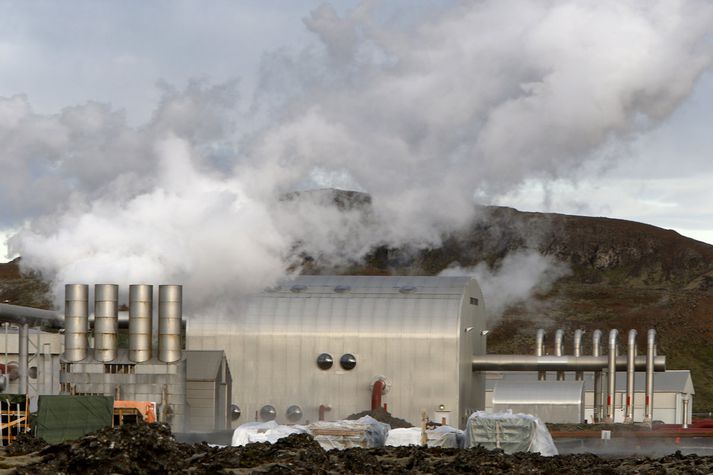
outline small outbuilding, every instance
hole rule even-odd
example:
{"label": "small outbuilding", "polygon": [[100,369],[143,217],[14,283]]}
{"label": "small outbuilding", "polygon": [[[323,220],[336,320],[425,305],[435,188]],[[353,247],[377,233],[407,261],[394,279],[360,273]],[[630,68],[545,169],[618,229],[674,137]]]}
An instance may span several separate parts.
{"label": "small outbuilding", "polygon": [[500,381],[495,386],[492,396],[492,406],[494,412],[504,412],[509,410],[515,413],[522,413],[534,415],[547,422],[580,424],[584,419],[585,397],[583,381],[540,381],[518,382]]}

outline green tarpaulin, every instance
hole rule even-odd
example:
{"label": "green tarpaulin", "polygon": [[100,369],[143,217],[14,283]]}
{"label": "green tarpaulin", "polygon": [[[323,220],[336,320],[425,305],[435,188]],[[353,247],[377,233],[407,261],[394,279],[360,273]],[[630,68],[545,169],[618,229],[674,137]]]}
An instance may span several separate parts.
{"label": "green tarpaulin", "polygon": [[34,434],[52,444],[79,438],[86,434],[111,425],[113,418],[113,398],[104,396],[79,396],[52,395],[48,396],[39,396],[37,418],[34,425]]}

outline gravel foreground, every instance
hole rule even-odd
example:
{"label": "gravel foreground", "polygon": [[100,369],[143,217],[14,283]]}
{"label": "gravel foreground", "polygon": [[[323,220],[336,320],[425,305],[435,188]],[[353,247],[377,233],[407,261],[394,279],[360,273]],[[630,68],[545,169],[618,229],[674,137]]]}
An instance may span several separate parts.
{"label": "gravel foreground", "polygon": [[705,474],[713,473],[713,457],[685,456],[678,453],[657,459],[639,458],[604,459],[592,454],[584,454],[547,457],[525,453],[509,455],[480,448],[466,449],[449,449],[410,447],[395,447],[375,449],[352,449],[326,452],[308,435],[293,435],[272,445],[258,443],[240,447],[211,447],[206,444],[185,444],[177,442],[165,424],[139,424],[101,430],[76,441],[51,446],[24,434],[15,445],[4,449],[0,462],[0,473],[29,474],[173,474],[181,473],[208,474],[236,473],[299,474],[363,473],[368,474],[431,473],[445,474],[462,473],[485,474],[557,474],[579,473],[602,474],[638,473],[643,474],[667,474],[672,473]]}

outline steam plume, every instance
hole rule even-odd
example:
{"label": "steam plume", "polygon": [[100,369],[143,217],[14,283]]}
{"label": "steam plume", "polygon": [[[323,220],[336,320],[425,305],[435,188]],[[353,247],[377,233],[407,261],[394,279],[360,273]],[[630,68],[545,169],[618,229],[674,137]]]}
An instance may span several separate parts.
{"label": "steam plume", "polygon": [[[140,128],[129,127],[122,113],[103,103],[69,107],[56,116],[34,114],[27,97],[0,98],[0,133],[5,147],[0,156],[0,196],[3,226],[26,225],[11,241],[12,249],[59,284],[69,281],[171,281],[189,284],[195,305],[264,286],[283,275],[293,242],[299,241],[335,260],[358,257],[375,244],[438,245],[442,232],[460,227],[472,218],[474,197],[486,202],[528,180],[563,177],[592,158],[599,148],[622,142],[664,120],[690,92],[696,80],[711,64],[712,5],[703,1],[526,2],[500,0],[460,4],[407,26],[389,23],[367,2],[341,17],[328,5],[314,10],[304,24],[323,42],[324,50],[268,54],[259,92],[249,111],[266,122],[258,132],[243,135],[237,130],[239,102],[236,85],[191,84],[183,91],[167,88],[152,120]],[[335,213],[321,204],[281,205],[279,197],[290,190],[339,185],[368,191],[373,197],[373,215]]]}

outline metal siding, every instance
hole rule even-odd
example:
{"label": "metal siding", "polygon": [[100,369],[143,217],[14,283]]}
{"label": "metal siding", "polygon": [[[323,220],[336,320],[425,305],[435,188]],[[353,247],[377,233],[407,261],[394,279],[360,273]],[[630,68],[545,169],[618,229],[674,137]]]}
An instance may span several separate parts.
{"label": "metal siding", "polygon": [[[384,375],[390,380],[393,389],[382,398],[392,413],[418,423],[421,407],[430,411],[440,403],[456,409],[459,404],[459,386],[470,379],[470,371],[463,377],[463,361],[469,367],[473,342],[469,339],[465,347],[458,342],[462,338],[461,315],[469,278],[389,277],[309,277],[296,278],[295,283],[308,285],[306,290],[294,294],[287,285],[284,290],[269,292],[249,300],[243,312],[214,325],[207,324],[208,317],[191,319],[187,337],[189,349],[209,349],[204,345],[216,334],[223,335],[229,365],[234,375],[233,400],[244,411],[240,423],[251,420],[263,404],[273,404],[277,410],[277,420],[284,423],[286,406],[297,404],[302,407],[306,420],[316,420],[319,404],[327,404],[333,406],[326,418],[336,419],[360,410],[368,409],[370,399],[369,384],[376,375]],[[323,352],[331,353],[335,365],[328,371],[319,370],[315,362],[317,355]],[[351,371],[341,370],[339,360],[345,352],[357,356],[357,367]],[[352,292],[337,293],[333,290],[336,285],[351,285]],[[416,285],[416,292],[401,294],[398,289],[404,285]],[[468,387],[463,394],[472,396]]]}

